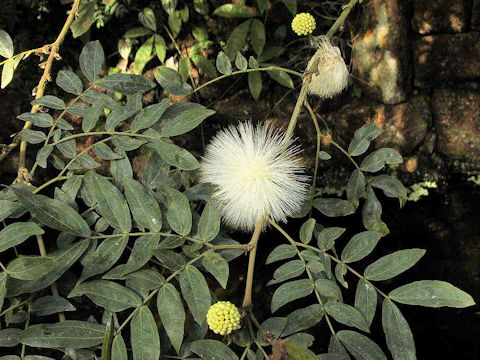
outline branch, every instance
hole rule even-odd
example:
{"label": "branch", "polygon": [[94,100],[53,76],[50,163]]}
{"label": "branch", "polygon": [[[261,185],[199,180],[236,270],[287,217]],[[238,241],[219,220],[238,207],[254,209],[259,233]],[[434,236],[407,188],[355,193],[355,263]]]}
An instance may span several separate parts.
{"label": "branch", "polygon": [[[51,80],[50,74],[54,60],[57,56],[60,46],[65,38],[78,10],[80,0],[74,0],[70,13],[66,21],[57,38],[51,47],[49,56],[45,64],[44,71],[36,89],[36,93],[35,98],[38,99],[43,96],[47,82]],[[20,154],[18,170],[17,182],[25,180],[23,174],[26,174],[25,170],[26,153],[27,143],[18,136],[8,147],[4,153],[0,155],[0,161],[20,143]],[[38,112],[40,105],[33,105],[30,113],[34,113]],[[28,120],[22,129],[27,129],[31,127],[32,123]]]}

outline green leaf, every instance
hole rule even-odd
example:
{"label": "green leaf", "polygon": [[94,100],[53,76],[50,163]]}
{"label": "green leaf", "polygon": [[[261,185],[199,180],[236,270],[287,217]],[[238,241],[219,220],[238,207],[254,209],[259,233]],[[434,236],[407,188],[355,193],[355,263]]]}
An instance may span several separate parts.
{"label": "green leaf", "polygon": [[220,51],[216,59],[216,66],[218,70],[221,74],[228,75],[232,74],[232,66],[230,60],[226,54],[222,51]]}
{"label": "green leaf", "polygon": [[328,301],[325,305],[325,311],[337,321],[345,325],[355,327],[365,332],[369,332],[369,327],[364,316],[358,310],[351,306],[344,303],[333,301]]}
{"label": "green leaf", "polygon": [[258,69],[259,67],[259,65],[256,59],[252,56],[250,56],[248,62],[249,67],[253,69]]}
{"label": "green leaf", "polygon": [[214,10],[213,15],[224,17],[234,17],[249,18],[255,16],[255,9],[248,7],[244,5],[236,4],[225,4]]}
{"label": "green leaf", "polygon": [[292,260],[282,265],[276,269],[273,275],[274,279],[269,281],[266,286],[279,283],[301,275],[305,270],[305,262],[302,260]]}
{"label": "green leaf", "polygon": [[225,49],[225,53],[226,53],[230,60],[233,60],[237,53],[237,52],[241,51],[244,46],[246,42],[249,31],[250,30],[251,20],[246,20],[235,28],[230,35],[226,43]]}
{"label": "green leaf", "polygon": [[316,222],[314,218],[310,218],[303,224],[302,225],[300,229],[300,239],[303,244],[307,244],[311,241]]}
{"label": "green leaf", "polygon": [[402,286],[390,292],[388,297],[393,300],[405,304],[437,308],[446,306],[456,308],[463,308],[471,306],[475,304],[475,302],[471,296],[465,292],[444,281],[432,280],[425,280],[421,281],[418,281]]}
{"label": "green leaf", "polygon": [[360,165],[361,170],[369,172],[376,172],[384,168],[385,165],[390,164],[398,164],[403,161],[402,157],[396,150],[389,148],[381,148],[366,156]]}
{"label": "green leaf", "polygon": [[121,159],[115,160],[110,161],[110,171],[112,175],[118,184],[122,183],[123,179],[128,178],[133,178],[133,170],[132,165],[129,159],[125,154],[125,152],[121,150],[117,150],[119,154],[123,155]]}
{"label": "green leaf", "polygon": [[177,0],[161,0],[162,6],[164,10],[165,10],[167,14],[172,14],[176,9],[177,4]]}
{"label": "green leaf", "polygon": [[296,15],[297,11],[297,0],[281,0],[285,5],[292,15]]}
{"label": "green leaf", "polygon": [[195,267],[191,265],[187,265],[179,277],[179,281],[183,297],[185,300],[196,322],[200,325],[204,323],[206,319],[206,315],[211,304],[211,297],[207,282],[199,270]]}
{"label": "green leaf", "polygon": [[[77,154],[76,149],[76,143],[75,139],[71,139],[57,144],[57,148],[61,151],[62,155],[70,159],[74,157]],[[65,135],[70,135],[66,133],[65,133]],[[64,164],[62,167],[63,168]]]}
{"label": "green leaf", "polygon": [[162,227],[162,218],[159,205],[155,198],[148,193],[143,185],[135,180],[127,178],[123,178],[123,185],[125,189],[125,194],[131,211],[136,222],[139,226],[144,227],[154,232],[159,232]]}
{"label": "green leaf", "polygon": [[119,334],[114,337],[112,344],[111,351],[111,359],[118,360],[128,360],[128,356],[126,347],[125,343],[121,334]]}
{"label": "green leaf", "polygon": [[58,296],[45,296],[36,300],[32,303],[31,310],[35,315],[40,316],[44,316],[54,314],[61,312],[70,311],[75,311],[76,309],[72,304],[62,297]]}
{"label": "green leaf", "polygon": [[380,239],[381,238],[380,234],[374,231],[364,231],[353,236],[347,244],[343,250],[341,256],[342,261],[346,263],[358,261],[362,259],[372,252],[375,247]]}
{"label": "green leaf", "polygon": [[190,131],[197,127],[204,120],[216,112],[207,108],[199,104],[191,103],[180,103],[171,107],[164,113],[163,118],[162,126],[160,130],[161,136],[170,137],[180,135]]}
{"label": "green leaf", "polygon": [[182,21],[180,12],[176,11],[168,16],[168,24],[174,38],[180,33],[182,24]]}
{"label": "green leaf", "polygon": [[5,328],[2,330],[0,330],[0,346],[3,347],[11,347],[15,346],[19,344],[18,338],[20,334],[21,334],[23,330],[22,329],[14,328]]}
{"label": "green leaf", "polygon": [[79,58],[80,66],[82,72],[88,80],[94,82],[99,79],[99,74],[103,66],[104,58],[104,52],[102,47],[99,41],[91,41],[84,46],[82,50]]}
{"label": "green leaf", "polygon": [[120,235],[117,237],[112,237],[104,240],[93,253],[89,253],[84,259],[83,262],[84,267],[79,280],[81,282],[90,277],[97,274],[103,273],[111,268],[120,258],[128,243],[128,235]]}
{"label": "green leaf", "polygon": [[307,296],[313,292],[314,287],[312,281],[308,279],[302,279],[293,281],[283,284],[277,289],[273,295],[271,302],[271,309],[272,313],[274,312],[284,305],[290,302],[303,297]]}
{"label": "green leaf", "polygon": [[168,177],[168,173],[171,166],[165,162],[157,153],[153,153],[147,163],[144,171],[142,175],[142,182],[147,188],[152,189],[156,189],[164,185]]}
{"label": "green leaf", "polygon": [[319,292],[321,295],[329,298],[336,299],[336,300],[341,299],[341,291],[339,287],[334,281],[326,279],[319,279],[315,281],[315,287]]}
{"label": "green leaf", "polygon": [[253,19],[252,22],[250,30],[250,39],[252,46],[254,50],[258,57],[261,54],[265,45],[266,37],[264,24],[258,19]]}
{"label": "green leaf", "polygon": [[4,63],[2,71],[1,81],[0,88],[3,89],[12,81],[14,75],[15,65],[14,67],[15,64],[13,59],[9,59]]}
{"label": "green leaf", "polygon": [[6,272],[2,272],[1,274],[0,272],[0,311],[2,310],[4,302],[4,300],[6,296],[7,288],[6,289],[7,278],[8,276]]}
{"label": "green leaf", "polygon": [[8,200],[0,200],[0,221],[2,221],[9,217],[13,215],[16,215],[18,211],[19,211],[24,208],[23,207],[21,203]]}
{"label": "green leaf", "polygon": [[41,195],[34,195],[26,190],[15,187],[11,187],[17,198],[25,207],[29,211],[35,216],[38,221],[51,228],[84,237],[90,236],[90,228],[83,218],[72,208],[63,202],[58,200],[48,198]]}
{"label": "green leaf", "polygon": [[158,59],[159,59],[163,64],[165,60],[167,47],[164,39],[161,35],[155,34],[154,37],[154,45],[156,54]]}
{"label": "green leaf", "polygon": [[132,319],[130,328],[131,330],[131,341],[133,357],[134,360],[158,360],[160,357],[160,340],[156,323],[152,313],[146,305],[139,307],[139,310]]}
{"label": "green leaf", "polygon": [[373,190],[369,185],[367,191],[367,195],[366,200],[362,208],[362,221],[364,226],[367,230],[379,232],[383,236],[387,235],[390,232],[387,226],[381,219],[382,211],[382,207]]}
{"label": "green leaf", "polygon": [[277,70],[269,70],[267,72],[270,77],[281,85],[291,89],[295,88],[292,80],[289,74],[283,71]]}
{"label": "green leaf", "polygon": [[248,63],[246,59],[241,53],[242,52],[237,52],[237,54],[235,58],[235,65],[238,69],[243,71],[247,70],[248,66]]}
{"label": "green leaf", "polygon": [[206,75],[211,78],[215,78],[218,76],[216,68],[212,61],[207,59],[207,58],[202,55],[198,55],[196,54],[191,56],[191,58],[195,64],[197,68],[198,68]]}
{"label": "green leaf", "polygon": [[5,58],[10,58],[14,55],[14,51],[13,42],[9,34],[3,30],[0,30],[0,56],[4,57]]}
{"label": "green leaf", "polygon": [[42,289],[50,285],[54,282],[69,269],[72,265],[86,250],[89,244],[89,240],[83,240],[67,246],[49,254],[50,257],[54,257],[56,261],[55,267],[47,274],[40,279],[29,281],[24,281],[13,279],[9,279],[7,288],[8,290],[7,296],[10,297],[17,296],[24,293],[31,293]]}
{"label": "green leaf", "polygon": [[377,293],[375,289],[371,283],[362,278],[358,282],[355,297],[355,307],[362,313],[366,320],[368,325],[370,326],[373,320],[375,314],[377,303]]}
{"label": "green leaf", "polygon": [[367,150],[369,146],[371,141],[375,139],[381,132],[379,127],[373,123],[368,123],[356,131],[353,139],[349,146],[348,151],[349,155],[354,156],[358,156],[362,154]]}
{"label": "green leaf", "polygon": [[103,113],[104,107],[105,107],[105,103],[101,101],[102,102],[93,103],[88,109],[85,115],[82,120],[82,129],[84,132],[88,132],[93,129],[96,125],[100,117]]}
{"label": "green leaf", "polygon": [[220,214],[213,201],[208,201],[203,211],[198,224],[198,237],[202,240],[208,242],[214,239],[218,234],[220,230],[220,226],[221,220]]}
{"label": "green leaf", "polygon": [[360,198],[364,198],[366,195],[366,180],[364,174],[360,170],[356,169],[349,178],[346,189],[347,197],[348,201],[350,201],[355,209],[358,207]]}
{"label": "green leaf", "polygon": [[70,27],[73,37],[76,38],[84,34],[88,31],[95,21],[95,7],[96,9],[95,3],[89,2],[82,2],[78,11],[78,15],[73,22]]}
{"label": "green leaf", "polygon": [[96,143],[93,147],[92,149],[95,154],[101,158],[105,160],[116,160],[121,159],[124,157],[123,156],[117,153],[113,152],[109,146],[104,143]]}
{"label": "green leaf", "polygon": [[317,198],[313,200],[313,206],[323,214],[326,216],[331,217],[344,216],[353,214],[355,212],[355,208],[349,201],[335,198]]}
{"label": "green leaf", "polygon": [[49,95],[45,95],[38,99],[33,100],[30,105],[40,105],[45,106],[52,109],[62,110],[65,109],[65,104],[63,100],[55,96]]}
{"label": "green leaf", "polygon": [[50,156],[53,150],[53,146],[51,145],[47,145],[43,147],[37,152],[36,159],[37,165],[43,168],[46,168],[47,164],[48,157]]}
{"label": "green leaf", "polygon": [[173,272],[181,270],[185,266],[186,262],[184,256],[181,254],[173,251],[160,248],[161,249],[153,249],[152,251],[154,255],[155,255],[162,265],[164,267]]}
{"label": "green leaf", "polygon": [[387,360],[385,355],[379,346],[367,337],[357,332],[348,330],[343,330],[336,333],[341,342],[354,357],[357,360]]}
{"label": "green leaf", "polygon": [[347,268],[346,268],[345,264],[341,263],[337,263],[337,264],[335,267],[335,276],[337,280],[344,288],[348,289],[348,284],[344,278],[347,272]]}
{"label": "green leaf", "polygon": [[307,307],[295,310],[287,316],[287,322],[281,334],[282,338],[298,332],[309,328],[314,326],[320,322],[324,316],[324,312],[321,305],[317,304],[314,304]]}
{"label": "green leaf", "polygon": [[150,260],[153,255],[152,250],[157,247],[160,239],[160,235],[145,235],[136,239],[130,256],[126,264],[121,271],[121,275],[137,270],[146,264]]}
{"label": "green leaf", "polygon": [[134,64],[134,73],[140,75],[141,75],[146,64],[150,61],[154,45],[154,36],[149,37],[140,47],[137,51],[135,55]]}
{"label": "green leaf", "polygon": [[97,84],[102,87],[125,95],[129,95],[134,94],[138,92],[144,92],[150,90],[155,87],[155,83],[149,79],[145,77],[140,75],[119,73],[115,73],[98,81]]}
{"label": "green leaf", "polygon": [[126,200],[118,189],[106,179],[94,172],[90,171],[84,177],[84,184],[91,189],[95,198],[97,204],[96,209],[100,215],[104,217],[111,226],[124,233],[128,233],[131,229],[132,224],[131,223],[130,212]]}
{"label": "green leaf", "polygon": [[319,159],[323,160],[327,160],[331,159],[331,155],[324,151],[320,151],[319,153],[318,151],[318,155]]}
{"label": "green leaf", "polygon": [[278,246],[269,254],[265,263],[268,264],[278,261],[294,257],[297,253],[296,248],[292,245],[287,244],[283,244]]}
{"label": "green leaf", "polygon": [[89,297],[95,304],[113,312],[119,312],[129,308],[142,306],[142,299],[133,291],[112,281],[100,280],[95,280],[88,282],[82,283],[75,286],[68,296],[70,298],[85,295]]}
{"label": "green leaf", "polygon": [[183,341],[185,321],[185,311],[180,296],[175,287],[171,284],[167,282],[159,291],[157,298],[157,307],[160,318],[170,340],[177,353],[180,353],[180,349]]}
{"label": "green leaf", "polygon": [[336,336],[335,334],[331,336],[329,345],[328,349],[328,353],[331,354],[337,355],[341,358],[337,359],[331,359],[334,360],[349,360],[351,359],[347,351],[340,341],[340,340],[337,335]]}
{"label": "green leaf", "polygon": [[7,267],[7,272],[10,277],[15,278],[21,280],[34,280],[38,279],[42,277],[52,270],[55,265],[56,261],[55,257],[29,256],[20,256],[9,263]]}
{"label": "green leaf", "polygon": [[167,198],[167,215],[166,213],[167,220],[172,230],[181,235],[187,236],[190,233],[192,225],[192,216],[191,212],[190,205],[186,196],[177,190],[174,189],[167,186],[164,190]]}
{"label": "green leaf", "polygon": [[238,360],[238,356],[226,345],[216,340],[198,340],[189,344],[189,349],[193,352],[199,356],[204,360]]}
{"label": "green leaf", "polygon": [[386,339],[387,345],[392,355],[395,360],[416,360],[416,354],[415,345],[412,332],[406,320],[396,305],[390,299],[384,299],[382,307],[382,324]]}
{"label": "green leaf", "polygon": [[182,79],[179,73],[175,70],[165,66],[160,66],[156,68],[154,74],[156,79],[162,87],[173,95],[181,96],[185,96],[190,94],[193,90],[189,84],[183,83]]}
{"label": "green leaf", "polygon": [[414,265],[422,258],[426,251],[423,249],[406,249],[404,250],[400,250],[388,255],[382,257],[367,267],[364,272],[364,275],[368,280],[379,281],[390,279],[409,269]]}
{"label": "green leaf", "polygon": [[142,10],[138,15],[139,20],[142,25],[151,30],[155,32],[157,31],[157,26],[155,16],[153,10],[147,7]]}
{"label": "green leaf", "polygon": [[315,354],[305,346],[302,344],[289,340],[285,342],[284,341],[283,346],[287,353],[291,360],[317,360],[317,358]]}
{"label": "green leaf", "polygon": [[388,175],[379,175],[374,178],[370,183],[371,186],[379,188],[383,190],[384,194],[388,197],[394,198],[398,198],[400,203],[400,207],[403,207],[406,201],[407,197],[407,193],[406,189],[400,181],[396,178],[392,176]]}
{"label": "green leaf", "polygon": [[134,272],[126,276],[126,286],[133,289],[137,289],[149,291],[160,287],[165,281],[164,277],[156,271],[151,269],[143,269]]}
{"label": "green leaf", "polygon": [[260,72],[254,71],[256,72],[249,72],[248,75],[248,81],[249,89],[251,94],[254,99],[259,99],[262,89],[262,78]]}
{"label": "green leaf", "polygon": [[215,252],[211,252],[204,256],[202,260],[202,264],[209,273],[211,273],[224,289],[226,289],[226,287],[229,275],[229,268],[228,263],[222,256]]}
{"label": "green leaf", "polygon": [[345,228],[335,227],[328,227],[330,228],[325,228],[320,231],[316,236],[318,245],[319,248],[323,250],[327,250],[331,249],[334,245],[335,240],[339,238],[345,231],[346,230]]}
{"label": "green leaf", "polygon": [[25,129],[21,131],[22,139],[28,143],[35,144],[37,144],[45,141],[46,137],[45,133],[41,131],[37,131],[28,129]]}
{"label": "green leaf", "polygon": [[60,348],[79,349],[98,345],[102,343],[105,327],[106,326],[87,321],[82,321],[68,320],[63,322],[52,324],[40,324],[31,326],[24,331],[19,339],[21,343],[31,347],[50,348]]}
{"label": "green leaf", "polygon": [[135,133],[141,130],[149,128],[160,120],[160,118],[165,111],[168,107],[169,103],[169,99],[163,99],[160,103],[151,105],[141,110],[134,119],[131,124],[130,129],[131,132]]}
{"label": "green leaf", "polygon": [[53,119],[50,114],[44,113],[33,113],[27,112],[17,116],[17,119],[24,121],[28,121],[32,123],[34,125],[38,127],[47,128],[51,127],[53,124]]}
{"label": "green leaf", "polygon": [[201,15],[207,15],[209,11],[209,5],[207,0],[193,0],[193,4],[195,11],[196,11]]}
{"label": "green leaf", "polygon": [[69,70],[59,70],[56,80],[56,84],[65,91],[72,94],[76,95],[80,95],[83,90],[83,84],[80,78],[73,72]]}
{"label": "green leaf", "polygon": [[44,234],[44,230],[39,227],[36,223],[32,222],[17,222],[7,226],[0,231],[0,253],[12,247],[20,244],[33,235],[39,235]]}

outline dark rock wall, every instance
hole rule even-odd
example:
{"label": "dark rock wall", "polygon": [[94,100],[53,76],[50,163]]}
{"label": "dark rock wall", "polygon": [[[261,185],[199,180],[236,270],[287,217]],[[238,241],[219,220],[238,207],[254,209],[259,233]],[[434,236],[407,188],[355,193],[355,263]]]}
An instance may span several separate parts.
{"label": "dark rock wall", "polygon": [[[359,18],[360,25],[353,42],[352,57],[352,73],[353,85],[349,97],[358,89],[362,92],[359,98],[350,100],[341,108],[326,114],[328,124],[347,142],[353,130],[368,122],[374,122],[385,131],[376,146],[391,146],[397,148],[408,159],[402,169],[408,172],[430,172],[435,169],[441,172],[468,174],[480,172],[480,45],[480,0],[370,0],[360,5]],[[407,165],[414,163],[414,168]]]}

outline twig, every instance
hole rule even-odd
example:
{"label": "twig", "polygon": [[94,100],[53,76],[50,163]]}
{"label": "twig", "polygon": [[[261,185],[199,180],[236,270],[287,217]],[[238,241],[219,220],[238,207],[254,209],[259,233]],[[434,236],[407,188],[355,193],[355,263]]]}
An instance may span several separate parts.
{"label": "twig", "polygon": [[[54,60],[57,56],[60,46],[67,34],[72,22],[73,22],[79,6],[80,0],[74,0],[70,13],[66,21],[57,38],[51,47],[49,56],[45,64],[44,71],[36,89],[36,93],[35,98],[38,99],[43,96],[47,82],[51,80],[50,74]],[[27,142],[22,139],[20,143],[20,152],[17,181],[24,181],[23,176],[25,167]],[[33,105],[30,113],[34,113],[38,112],[40,105]],[[32,123],[28,120],[22,129],[27,129],[31,127]]]}
{"label": "twig", "polygon": [[[312,75],[318,64],[319,59],[314,59],[311,65],[305,72],[303,75],[304,81],[293,112],[285,135],[285,141],[287,141],[292,137],[297,121],[299,115],[305,99],[306,98],[308,86],[311,80]],[[330,39],[336,31],[343,25],[345,21],[352,9],[359,0],[351,0],[348,4],[343,7],[343,12],[338,18],[329,30],[326,36]]]}
{"label": "twig", "polygon": [[250,249],[248,266],[245,291],[242,307],[245,308],[251,306],[252,302],[252,297],[253,277],[255,261],[258,242],[260,235],[262,229],[264,225],[264,217],[262,216],[256,221],[255,229],[250,242],[248,244]]}

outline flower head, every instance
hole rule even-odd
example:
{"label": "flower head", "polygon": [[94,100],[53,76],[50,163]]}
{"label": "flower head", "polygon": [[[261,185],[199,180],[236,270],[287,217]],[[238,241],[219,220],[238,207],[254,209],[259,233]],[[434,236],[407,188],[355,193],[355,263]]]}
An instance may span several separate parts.
{"label": "flower head", "polygon": [[308,177],[303,174],[304,168],[298,154],[300,150],[298,146],[292,146],[292,140],[284,141],[283,132],[274,129],[269,125],[261,124],[255,127],[249,121],[220,131],[206,148],[206,153],[201,166],[201,181],[216,185],[216,190],[213,196],[225,222],[230,227],[245,231],[250,231],[254,229],[256,223],[261,216],[268,217],[275,221],[286,221],[286,218],[299,210],[307,195]]}
{"label": "flower head", "polygon": [[325,36],[320,36],[315,39],[316,52],[307,65],[307,70],[318,58],[318,64],[312,75],[311,81],[308,88],[309,93],[314,94],[323,98],[330,98],[342,92],[346,87],[348,83],[348,77],[349,71],[343,59],[339,48],[332,45],[329,39]]}
{"label": "flower head", "polygon": [[230,334],[234,330],[240,329],[240,313],[238,309],[235,305],[228,301],[220,301],[211,306],[210,307],[206,315],[207,319],[207,323],[209,327],[214,333],[222,335],[226,335]]}
{"label": "flower head", "polygon": [[314,31],[316,27],[316,23],[314,18],[311,14],[307,13],[298,13],[294,18],[291,24],[292,30],[299,36],[304,36],[310,34]]}

